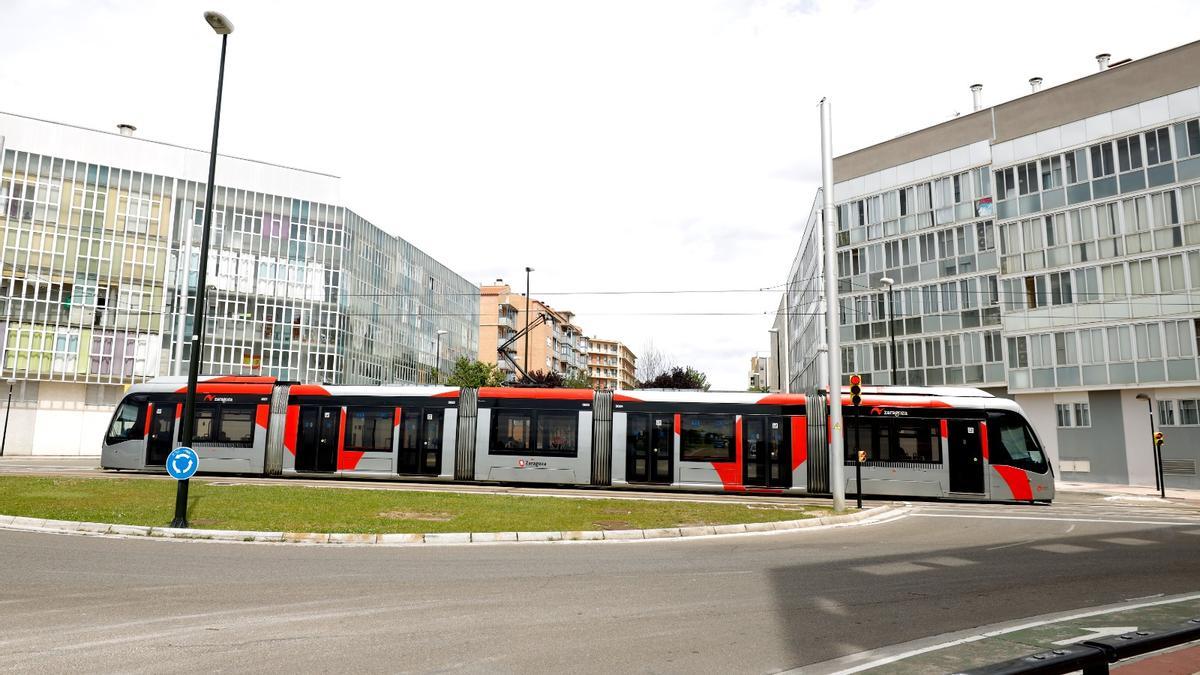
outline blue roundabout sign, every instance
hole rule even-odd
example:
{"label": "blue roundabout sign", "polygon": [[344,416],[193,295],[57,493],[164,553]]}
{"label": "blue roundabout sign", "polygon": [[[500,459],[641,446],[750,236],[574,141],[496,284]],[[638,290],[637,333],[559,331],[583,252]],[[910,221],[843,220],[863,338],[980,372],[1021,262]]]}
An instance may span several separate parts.
{"label": "blue roundabout sign", "polygon": [[192,449],[188,447],[179,447],[171,452],[166,460],[166,469],[170,476],[180,481],[189,479],[195,474],[198,468],[199,460],[197,453]]}

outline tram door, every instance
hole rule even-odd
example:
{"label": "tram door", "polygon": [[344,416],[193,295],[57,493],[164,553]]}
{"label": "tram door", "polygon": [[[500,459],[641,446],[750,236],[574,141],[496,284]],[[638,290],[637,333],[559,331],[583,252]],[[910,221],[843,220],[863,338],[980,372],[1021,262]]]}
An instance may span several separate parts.
{"label": "tram door", "polygon": [[743,484],[749,486],[776,487],[790,487],[790,455],[788,443],[786,417],[746,416],[743,419]]}
{"label": "tram door", "polygon": [[951,492],[984,494],[985,490],[984,469],[979,423],[975,420],[948,420],[948,439],[949,451],[948,456]]}
{"label": "tram door", "polygon": [[397,467],[397,473],[408,474],[439,475],[441,467],[444,409],[415,408],[402,410],[402,424]]}
{"label": "tram door", "polygon": [[159,404],[154,404],[149,434],[146,439],[146,466],[164,466],[167,457],[173,449],[173,441],[175,433],[175,410],[177,406],[173,403],[164,402]]}
{"label": "tram door", "polygon": [[341,415],[341,407],[306,405],[300,408],[295,465],[297,471],[336,472],[338,440]]}
{"label": "tram door", "polygon": [[627,466],[627,482],[669,484],[673,482],[674,422],[670,415],[656,415],[628,414],[627,419],[627,440],[626,444]]}

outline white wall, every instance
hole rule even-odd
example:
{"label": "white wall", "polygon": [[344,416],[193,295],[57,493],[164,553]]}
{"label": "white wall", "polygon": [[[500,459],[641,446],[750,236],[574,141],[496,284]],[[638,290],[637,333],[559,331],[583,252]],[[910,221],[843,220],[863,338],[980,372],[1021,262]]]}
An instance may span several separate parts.
{"label": "white wall", "polygon": [[113,412],[112,406],[84,406],[86,384],[42,382],[39,387],[39,399],[36,404],[15,404],[11,410],[4,455],[91,456],[100,456],[102,439]]}

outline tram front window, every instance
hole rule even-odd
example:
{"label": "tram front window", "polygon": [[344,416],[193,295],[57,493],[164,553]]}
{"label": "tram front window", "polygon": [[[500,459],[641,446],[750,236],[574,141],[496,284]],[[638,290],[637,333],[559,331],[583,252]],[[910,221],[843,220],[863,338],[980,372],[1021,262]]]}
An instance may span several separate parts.
{"label": "tram front window", "polygon": [[1005,412],[988,412],[988,422],[989,460],[991,464],[1012,466],[1038,473],[1046,473],[1047,465],[1045,455],[1024,419],[1016,413],[1004,411]]}

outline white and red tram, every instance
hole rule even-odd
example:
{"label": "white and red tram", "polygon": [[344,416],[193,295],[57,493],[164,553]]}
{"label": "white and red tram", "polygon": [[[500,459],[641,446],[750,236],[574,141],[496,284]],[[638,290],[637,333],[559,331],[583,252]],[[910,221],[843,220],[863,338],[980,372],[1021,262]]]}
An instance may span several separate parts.
{"label": "white and red tram", "polygon": [[[272,378],[208,376],[199,382],[194,442],[204,473],[553,484],[582,486],[811,494],[828,494],[830,476],[825,395],[620,390],[615,392],[563,389],[492,388],[470,389],[429,386],[327,386],[276,381]],[[1050,501],[1054,495],[1053,473],[1040,441],[1017,404],[971,388],[864,387],[862,406],[854,409],[844,393],[846,466],[861,448],[868,454],[861,470],[865,495],[1012,501]],[[131,388],[116,410],[103,443],[102,468],[161,472],[167,454],[179,444],[180,418],[186,382],[181,378],[160,378]],[[853,492],[853,471],[847,471],[848,492]]]}

